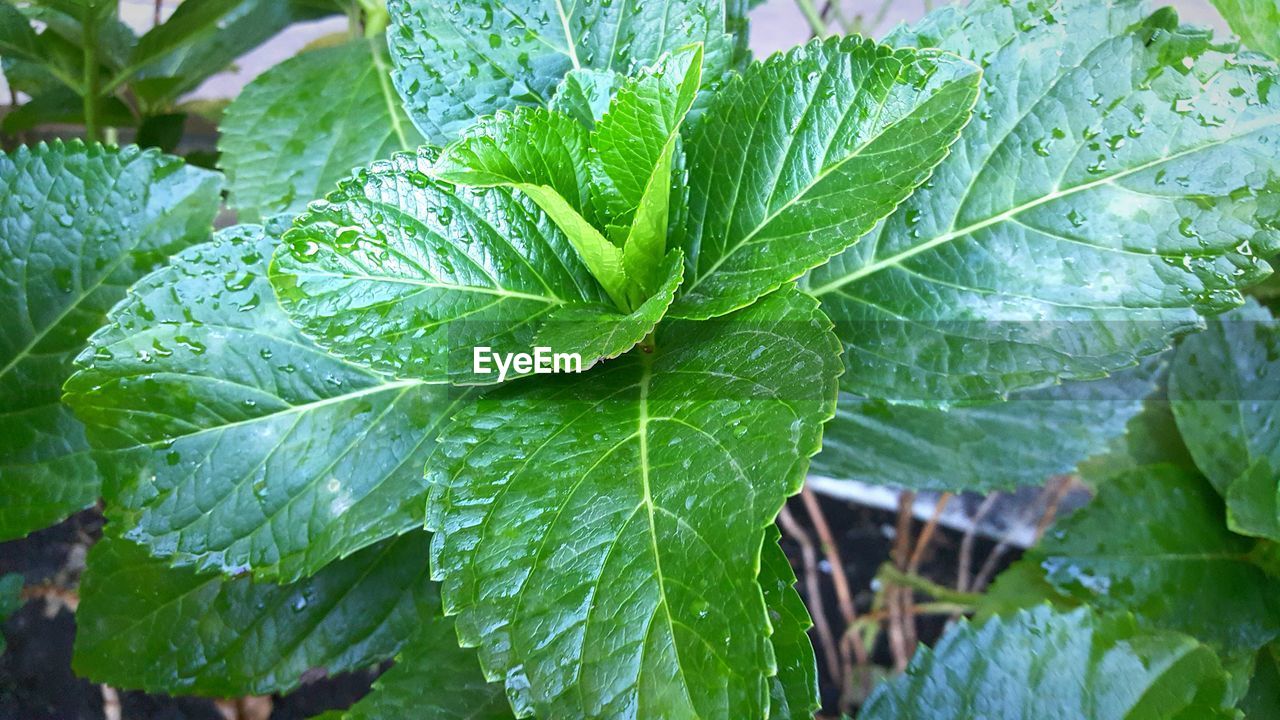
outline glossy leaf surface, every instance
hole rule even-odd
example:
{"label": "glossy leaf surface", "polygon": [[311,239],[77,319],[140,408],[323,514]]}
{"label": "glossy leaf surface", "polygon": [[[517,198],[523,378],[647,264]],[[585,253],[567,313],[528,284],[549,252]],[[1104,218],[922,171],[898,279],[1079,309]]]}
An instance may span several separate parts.
{"label": "glossy leaf surface", "polygon": [[1190,634],[1232,655],[1254,651],[1280,634],[1280,581],[1269,577],[1254,560],[1255,541],[1227,531],[1221,501],[1204,479],[1169,466],[1149,466],[1124,473],[1104,482],[1095,501],[1058,523],[1022,562],[1039,564],[1050,583],[1061,592],[1100,609],[1132,612],[1157,626]]}
{"label": "glossy leaf surface", "polygon": [[90,426],[95,444],[114,451],[105,468],[112,511],[127,537],[174,564],[288,581],[313,573],[331,561],[421,524],[426,487],[421,472],[433,444],[434,428],[466,394],[412,381],[392,381],[334,358],[302,337],[274,301],[266,276],[266,263],[277,243],[274,234],[256,226],[241,226],[221,232],[211,243],[191,248],[131,289],[129,298],[112,312],[109,325],[95,334],[80,360],[83,368],[67,382],[67,401]]}
{"label": "glossy leaf surface", "polygon": [[1049,388],[1017,392],[1008,401],[987,405],[943,410],[868,400],[842,392],[836,416],[825,429],[823,450],[813,461],[813,472],[826,477],[917,489],[985,492],[1041,484],[1054,475],[1071,473],[1081,461],[1106,450],[1110,441],[1125,434],[1126,424],[1142,410],[1144,400],[1155,388],[1152,367],[1125,370],[1106,380],[1073,381]]}
{"label": "glossy leaf surface", "polygon": [[364,667],[390,657],[419,626],[431,627],[439,606],[437,587],[429,579],[425,559],[429,537],[417,531],[373,546],[328,566],[313,577],[286,586],[168,567],[141,547],[110,536],[91,549],[80,593],[74,666],[79,674],[117,687],[186,694],[232,696],[288,691],[318,672],[335,674]]}
{"label": "glossy leaf surface", "polygon": [[679,146],[681,128],[692,107],[700,87],[703,68],[703,49],[699,46],[664,56],[661,62],[624,82],[590,137],[595,176],[592,190],[606,225],[620,229],[625,270],[644,298],[653,292],[664,278],[661,262],[666,253],[673,180],[672,173],[674,158]]}
{"label": "glossy leaf surface", "polygon": [[554,717],[766,717],[776,663],[769,637],[768,615],[756,574],[764,535],[786,496],[799,490],[810,455],[818,449],[821,424],[833,411],[838,360],[828,326],[811,300],[788,288],[715,323],[664,323],[658,330],[654,352],[634,352],[586,374],[531,386],[509,385],[455,416],[433,465],[428,524],[435,532],[432,563],[443,583],[446,612],[457,614],[462,644],[478,646],[488,677],[505,682],[518,714]]}
{"label": "glossy leaf surface", "polygon": [[997,399],[1010,391],[1063,379],[1097,377],[1167,348],[1172,338],[1201,325],[1200,315],[1224,311],[1243,302],[1239,290],[1266,277],[1265,256],[1280,245],[1280,222],[1266,207],[1280,171],[1280,93],[1266,91],[1276,80],[1275,66],[1226,56],[1210,48],[1208,34],[1181,27],[1169,8],[1146,19],[1141,2],[1076,0],[1042,3],[979,0],[963,9],[946,8],[888,39],[897,45],[941,47],[984,66],[982,93],[972,121],[929,183],[858,244],[811,275],[810,284],[846,345],[843,389],[866,396],[939,404]]}
{"label": "glossy leaf surface", "polygon": [[483,0],[461,3],[450,0],[390,0],[392,23],[388,36],[395,61],[394,79],[412,119],[429,141],[444,143],[477,118],[522,105],[547,105],[565,74],[577,69],[611,70],[626,75],[669,52],[700,41],[708,47],[708,78],[719,77],[737,58],[739,49],[726,32],[745,33],[746,22],[741,0],[647,0],[643,2],[587,2],[583,0]]}
{"label": "glossy leaf surface", "polygon": [[1170,398],[1178,427],[1197,465],[1226,499],[1231,526],[1240,532],[1280,540],[1280,508],[1276,505],[1280,489],[1280,323],[1267,309],[1252,301],[1245,307],[1211,320],[1207,331],[1186,339],[1177,351],[1170,380]]}
{"label": "glossy leaf surface", "polygon": [[1043,606],[1006,618],[995,618],[979,626],[963,623],[953,626],[932,650],[918,650],[905,675],[885,683],[876,690],[858,717],[868,720],[898,720],[902,718],[929,718],[933,720],[977,720],[981,719],[1028,720],[1087,718],[1094,720],[1158,720],[1166,718],[1230,718],[1223,710],[1226,674],[1211,650],[1188,637],[1170,633],[1145,633],[1129,618],[1098,616],[1086,608],[1061,614]]}
{"label": "glossy leaf surface", "polygon": [[473,347],[488,346],[502,352],[528,352],[537,330],[549,314],[568,305],[608,303],[608,299],[577,255],[568,238],[533,201],[505,188],[465,189],[450,186],[430,177],[436,156],[425,149],[416,155],[399,155],[359,173],[297,219],[275,258],[271,282],[287,313],[321,346],[346,358],[399,377],[494,382],[496,377],[472,375]]}
{"label": "glossy leaf surface", "polygon": [[550,109],[574,117],[588,130],[592,130],[607,110],[617,89],[626,78],[615,71],[602,71],[587,69],[573,70],[566,75],[557,89],[549,105]]}
{"label": "glossy leaf surface", "polygon": [[578,257],[619,307],[629,307],[628,281],[621,249],[606,239],[593,220],[596,216],[588,198],[589,178],[587,132],[572,117],[536,108],[522,108],[510,113],[504,112],[482,120],[466,130],[458,141],[442,150],[435,171],[444,181],[475,187],[509,187],[518,190],[534,202],[552,219],[572,245]]}
{"label": "glossy leaf surface", "polygon": [[228,107],[220,128],[221,165],[228,175],[232,206],[239,210],[241,220],[254,220],[280,213],[297,213],[349,175],[353,169],[390,156],[395,151],[414,150],[422,141],[403,110],[391,83],[385,47],[380,38],[309,51],[273,66],[248,85]]}
{"label": "glossy leaf surface", "polygon": [[72,360],[126,287],[173,252],[207,238],[219,200],[220,181],[214,173],[184,166],[179,159],[131,147],[120,150],[71,142],[24,148],[0,157],[0,276],[0,494],[0,538],[14,538],[53,523],[97,500],[100,484],[82,426],[60,402],[62,384],[72,369]]}
{"label": "glossy leaf surface", "polygon": [[786,555],[778,543],[781,535],[775,526],[767,531],[761,557],[760,582],[773,631],[771,642],[776,657],[777,673],[770,681],[770,720],[799,720],[812,718],[820,707],[816,659],[813,647],[807,634],[813,623],[803,601],[794,588],[796,578]]}
{"label": "glossy leaf surface", "polygon": [[897,50],[855,37],[813,43],[753,65],[717,92],[686,143],[689,183],[688,212],[675,220],[678,244],[686,253],[688,280],[672,312],[681,317],[703,318],[719,315],[745,305],[820,264],[857,241],[919,186],[943,157],[968,119],[978,90],[979,68],[955,56],[934,51]]}
{"label": "glossy leaf surface", "polygon": [[459,647],[453,620],[437,617],[421,625],[407,640],[393,667],[378,678],[369,694],[340,716],[344,720],[397,720],[415,718],[434,720],[509,720],[513,717],[501,684],[485,682],[474,650]]}

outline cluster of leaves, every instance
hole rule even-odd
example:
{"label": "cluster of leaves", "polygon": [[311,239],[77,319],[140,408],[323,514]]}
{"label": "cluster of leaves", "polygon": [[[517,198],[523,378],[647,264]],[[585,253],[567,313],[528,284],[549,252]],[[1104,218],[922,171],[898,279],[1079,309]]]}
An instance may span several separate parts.
{"label": "cluster of leaves", "polygon": [[94,139],[104,127],[136,129],[138,144],[172,151],[181,138],[187,114],[200,110],[199,104],[183,104],[180,98],[293,22],[317,18],[340,10],[338,3],[326,0],[210,0],[181,4],[171,17],[140,36],[118,18],[116,0],[0,0],[0,55],[10,90],[27,94],[31,99],[4,116],[0,129],[11,135],[47,123],[83,124]]}
{"label": "cluster of leaves", "polygon": [[[304,54],[263,74],[226,111],[221,147],[231,203],[250,223],[210,233],[224,177],[150,150],[57,142],[0,156],[0,305],[11,310],[0,338],[0,537],[20,536],[104,497],[108,531],[90,554],[81,593],[75,668],[113,686],[213,695],[288,691],[315,667],[334,673],[398,658],[372,694],[341,717],[461,716],[782,718],[811,716],[818,703],[809,623],[772,521],[814,462],[822,474],[945,489],[1006,488],[1069,469],[1146,418],[1141,400],[1163,377],[1159,353],[1243,302],[1280,247],[1280,70],[1136,0],[982,1],[938,11],[879,42],[853,37],[818,41],[759,62],[746,57],[744,0],[617,2],[391,0],[387,33]],[[985,623],[960,626],[868,701],[865,717],[1224,717],[1275,697],[1278,437],[1275,321],[1251,304],[1181,344],[1167,392],[1197,470],[1156,464],[1134,434],[1104,464],[1129,468],[1001,582]],[[478,376],[469,360],[477,345],[518,353],[538,344],[581,354],[587,373],[552,378]]]}

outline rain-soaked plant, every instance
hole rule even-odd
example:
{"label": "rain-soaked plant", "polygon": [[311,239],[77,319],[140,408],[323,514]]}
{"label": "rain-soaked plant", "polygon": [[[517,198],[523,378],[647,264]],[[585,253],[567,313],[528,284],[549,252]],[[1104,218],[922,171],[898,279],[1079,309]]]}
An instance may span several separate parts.
{"label": "rain-soaked plant", "polygon": [[[1100,494],[1001,577],[973,623],[962,621],[864,704],[863,718],[1223,718],[1277,701],[1280,331],[1268,308],[1243,294],[1271,273],[1266,258],[1280,249],[1280,75],[1274,62],[1131,0],[984,0],[940,10],[878,42],[854,36],[822,40],[755,62],[746,53],[746,0],[390,1],[387,31],[300,55],[259,77],[226,112],[221,145],[230,205],[253,223],[210,232],[224,177],[152,151],[70,142],[23,148],[0,158],[0,304],[7,315],[0,339],[0,535],[18,537],[104,498],[106,536],[90,553],[79,606],[75,669],[112,686],[211,696],[288,691],[304,678],[398,660],[345,718],[811,718],[819,704],[809,621],[772,523],[811,467],[824,475],[919,488],[987,490],[1037,483],[1106,450],[1090,467]],[[1173,413],[1142,403],[1157,385]]]}

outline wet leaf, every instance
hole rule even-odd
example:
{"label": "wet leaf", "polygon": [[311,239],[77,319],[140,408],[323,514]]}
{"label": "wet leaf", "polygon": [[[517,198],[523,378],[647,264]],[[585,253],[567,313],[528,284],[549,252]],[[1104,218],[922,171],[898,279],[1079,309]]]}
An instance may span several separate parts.
{"label": "wet leaf", "polygon": [[701,42],[708,47],[708,80],[719,78],[745,51],[746,9],[742,0],[648,0],[644,2],[567,2],[560,0],[482,0],[467,2],[448,0],[391,0],[388,5],[393,20],[388,35],[395,64],[394,79],[412,119],[428,140],[442,144],[479,117],[525,105],[548,105],[562,79],[573,70],[616,71],[626,76],[670,51]]}
{"label": "wet leaf", "polygon": [[1002,403],[945,410],[868,400],[842,392],[836,417],[826,426],[823,451],[814,459],[813,472],[834,479],[848,479],[890,486],[935,490],[988,492],[1044,483],[1050,476],[1071,473],[1083,460],[1107,450],[1110,442],[1124,435],[1127,423],[1142,411],[1144,398],[1155,390],[1155,362],[1143,367],[1125,370],[1108,379],[1093,381],[1070,381],[1054,387],[1018,392]]}
{"label": "wet leaf", "polygon": [[1146,19],[1143,3],[1076,0],[1042,3],[980,0],[964,8],[946,8],[888,38],[896,45],[941,47],[983,65],[982,96],[959,141],[928,182],[867,237],[811,275],[809,282],[844,342],[847,371],[841,386],[852,394],[937,405],[997,400],[1010,391],[1062,380],[1096,378],[1166,349],[1174,337],[1202,326],[1202,317],[1243,303],[1240,290],[1263,279],[1270,270],[1260,258],[1280,248],[1280,226],[1260,209],[1276,191],[1280,162],[1280,94],[1266,90],[1278,80],[1275,66],[1223,54],[1212,47],[1207,33],[1180,26],[1168,7]]}
{"label": "wet leaf", "polygon": [[380,37],[307,52],[273,66],[248,85],[229,106],[220,127],[220,166],[227,172],[231,195],[230,204],[239,210],[241,221],[251,221],[279,213],[299,213],[312,200],[321,196],[358,167],[389,156],[395,151],[413,150],[422,140],[408,119],[391,84],[389,60]]}
{"label": "wet leaf", "polygon": [[935,51],[897,50],[855,37],[807,45],[752,65],[717,92],[687,141],[689,197],[687,210],[675,219],[675,240],[686,253],[687,281],[672,312],[679,317],[708,318],[742,307],[814,267],[858,241],[929,176],[968,119],[977,91],[979,68],[952,55]]}
{"label": "wet leaf", "polygon": [[173,693],[225,696],[287,692],[308,678],[358,669],[392,656],[414,632],[439,625],[439,595],[426,567],[427,534],[418,531],[362,550],[295,584],[281,585],[169,567],[136,544],[109,536],[91,549],[80,593],[74,663],[78,674],[115,687]]}
{"label": "wet leaf", "polygon": [[219,233],[212,242],[192,248],[134,286],[78,360],[82,368],[66,384],[66,400],[89,426],[94,445],[112,453],[103,467],[109,511],[124,536],[174,565],[289,581],[314,573],[332,561],[382,539],[421,526],[426,488],[421,471],[433,445],[435,426],[466,398],[465,393],[414,381],[393,381],[328,355],[301,335],[274,301],[266,275],[266,263],[277,244],[275,230],[242,225]]}
{"label": "wet leaf", "polygon": [[1157,627],[1187,633],[1222,650],[1228,656],[1250,653],[1280,635],[1280,580],[1270,577],[1255,561],[1255,541],[1227,531],[1222,502],[1203,478],[1171,466],[1159,465],[1128,471],[1103,482],[1096,500],[1060,522],[1019,563],[1039,566],[1057,591],[1101,610],[1128,611]]}
{"label": "wet leaf", "polygon": [[117,149],[71,141],[19,149],[0,158],[0,279],[0,496],[0,540],[20,537],[93,503],[99,495],[99,479],[82,426],[60,402],[62,383],[72,371],[72,360],[115,302],[124,296],[125,288],[173,252],[207,238],[218,203],[220,183],[216,174],[184,166],[180,159],[132,147]]}
{"label": "wet leaf", "polygon": [[1149,633],[1139,629],[1130,617],[1098,615],[1086,608],[1062,614],[1043,606],[1005,618],[994,618],[978,626],[963,622],[952,627],[933,648],[918,651],[905,675],[880,685],[858,716],[867,720],[895,720],[910,717],[944,720],[1086,718],[1093,720],[1158,720],[1166,718],[1232,718],[1224,706],[1227,675],[1213,651],[1188,637],[1173,633]]}
{"label": "wet leaf", "polygon": [[526,386],[507,385],[456,415],[433,462],[428,526],[436,531],[432,554],[448,613],[456,615],[463,644],[477,646],[488,677],[504,681],[518,715],[590,717],[766,717],[776,660],[769,636],[769,616],[756,576],[764,535],[786,496],[797,492],[835,398],[835,341],[814,303],[791,288],[716,322],[668,322],[659,327],[653,352],[633,352],[586,375]]}
{"label": "wet leaf", "polygon": [[1231,526],[1239,532],[1280,541],[1280,391],[1280,322],[1266,309],[1251,299],[1245,307],[1211,320],[1207,331],[1186,339],[1178,349],[1170,380],[1170,399],[1178,427],[1197,465],[1226,499]]}

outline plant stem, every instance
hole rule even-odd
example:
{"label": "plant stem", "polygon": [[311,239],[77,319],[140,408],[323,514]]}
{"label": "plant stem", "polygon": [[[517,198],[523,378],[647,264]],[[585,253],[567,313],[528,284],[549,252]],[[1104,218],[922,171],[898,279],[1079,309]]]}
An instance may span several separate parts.
{"label": "plant stem", "polygon": [[884,563],[876,574],[882,582],[895,584],[923,592],[943,603],[967,607],[974,607],[982,597],[981,593],[963,592],[953,590],[920,576],[900,570],[891,563]]}
{"label": "plant stem", "polygon": [[386,4],[381,0],[357,0],[363,12],[364,36],[370,38],[382,35],[389,22],[389,13],[386,8]]}
{"label": "plant stem", "polygon": [[796,0],[798,6],[804,15],[811,28],[813,37],[821,38],[825,38],[828,34],[826,25],[821,15],[814,4],[813,0]]}
{"label": "plant stem", "polygon": [[88,19],[83,24],[83,109],[86,140],[91,142],[99,139],[98,121],[99,76],[96,55],[97,28],[93,19]]}

